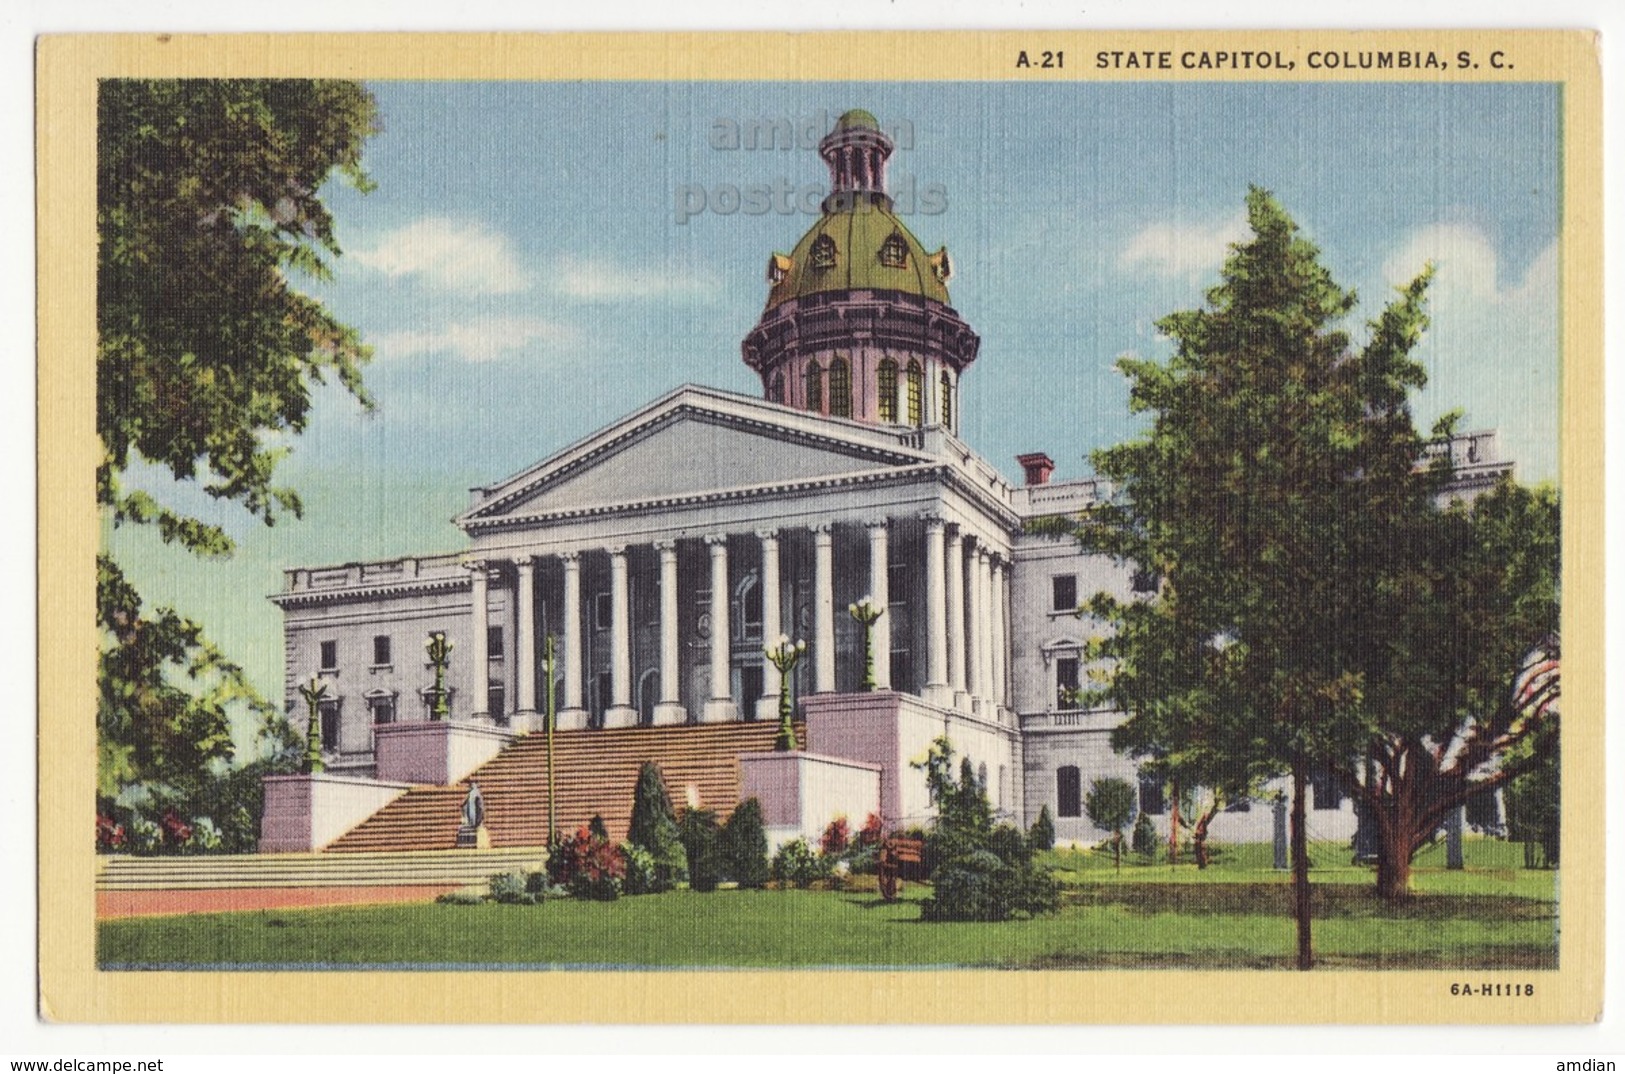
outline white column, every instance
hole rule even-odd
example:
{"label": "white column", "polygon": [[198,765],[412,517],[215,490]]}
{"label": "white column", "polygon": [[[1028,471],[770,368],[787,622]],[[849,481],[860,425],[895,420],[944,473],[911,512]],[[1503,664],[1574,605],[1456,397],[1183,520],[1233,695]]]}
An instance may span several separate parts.
{"label": "white column", "polygon": [[876,690],[890,690],[891,634],[891,615],[889,603],[888,542],[887,520],[879,519],[868,523],[870,547],[870,569],[869,594],[883,613],[871,627],[871,638]]}
{"label": "white column", "polygon": [[990,596],[992,673],[990,694],[994,705],[995,715],[1005,708],[1007,692],[1005,687],[1008,637],[1005,627],[1005,590],[1006,568],[1003,559],[994,559],[991,564],[991,592]]}
{"label": "white column", "polygon": [[526,725],[534,718],[536,711],[536,669],[534,587],[534,559],[528,555],[517,559],[515,644],[516,678],[516,721]]}
{"label": "white column", "polygon": [[966,666],[965,569],[963,552],[964,538],[963,533],[957,532],[946,541],[947,623],[947,647],[948,681],[955,707],[963,709],[968,705]]}
{"label": "white column", "polygon": [[612,616],[611,633],[611,705],[606,709],[604,725],[608,727],[633,727],[638,723],[638,712],[631,704],[631,649],[628,557],[625,545],[610,547]]}
{"label": "white column", "polygon": [[706,702],[702,718],[704,722],[723,722],[738,719],[738,710],[731,693],[731,669],[727,535],[717,534],[705,537],[710,553],[711,577],[711,632],[710,663],[711,677],[710,696]]}
{"label": "white column", "polygon": [[977,709],[984,690],[981,672],[981,656],[986,643],[981,631],[983,591],[979,583],[978,556],[985,556],[985,551],[974,547],[971,539],[967,537],[965,549],[965,651],[966,689],[972,710]]}
{"label": "white column", "polygon": [[924,517],[926,531],[925,552],[925,578],[927,653],[927,680],[920,695],[930,703],[946,707],[952,704],[952,691],[948,684],[947,599],[945,589],[945,567],[944,563],[945,521],[941,516],[928,515]]}
{"label": "white column", "polygon": [[658,725],[687,723],[687,715],[680,701],[679,682],[679,613],[676,541],[663,541],[655,544],[660,556],[660,619],[661,623],[660,700],[655,709],[654,722]]}
{"label": "white column", "polygon": [[489,713],[488,596],[488,576],[486,564],[478,560],[465,565],[470,572],[471,627],[469,643],[469,679],[472,695],[465,710],[475,719],[489,721],[493,714]]}
{"label": "white column", "polygon": [[831,527],[826,524],[811,526],[814,536],[815,554],[814,585],[815,591],[814,692],[832,692],[835,688],[835,646],[833,580],[833,543]]}
{"label": "white column", "polygon": [[[776,645],[778,637],[783,631],[781,623],[781,586],[778,536],[776,531],[768,530],[756,533],[761,545],[762,568],[759,586],[762,604],[762,634],[764,649]],[[762,658],[763,678],[763,696],[758,699],[741,699],[743,705],[754,705],[757,719],[770,719],[776,716],[781,682],[780,671],[764,654]]]}
{"label": "white column", "polygon": [[583,704],[582,686],[584,670],[581,622],[581,566],[579,553],[569,552],[561,555],[564,569],[563,666],[564,692],[557,726],[561,729],[581,729],[587,727],[588,715]]}
{"label": "white column", "polygon": [[975,711],[990,716],[991,700],[994,690],[992,680],[993,658],[993,641],[990,570],[991,552],[984,544],[978,548],[974,568],[976,595],[976,666],[978,687],[973,690]]}

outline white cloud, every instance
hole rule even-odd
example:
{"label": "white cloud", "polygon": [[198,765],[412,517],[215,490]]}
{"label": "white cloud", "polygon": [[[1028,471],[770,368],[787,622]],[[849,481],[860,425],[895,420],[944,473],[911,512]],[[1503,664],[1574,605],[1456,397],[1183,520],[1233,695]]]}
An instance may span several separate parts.
{"label": "white cloud", "polygon": [[427,216],[381,236],[369,249],[349,251],[348,258],[394,279],[415,278],[431,286],[460,295],[491,295],[512,294],[526,290],[531,285],[508,238],[479,222]]}
{"label": "white cloud", "polygon": [[568,326],[539,318],[502,316],[484,318],[427,328],[411,329],[383,333],[373,337],[372,341],[381,358],[447,353],[472,363],[491,361],[533,345],[568,342],[576,335]]}
{"label": "white cloud", "polygon": [[1384,282],[1393,287],[1410,280],[1431,260],[1436,274],[1429,292],[1430,327],[1418,352],[1431,377],[1418,415],[1429,419],[1452,408],[1464,410],[1466,427],[1500,429],[1502,454],[1517,463],[1519,476],[1532,481],[1556,476],[1559,391],[1558,252],[1555,241],[1535,255],[1519,275],[1502,261],[1492,241],[1475,227],[1438,223],[1411,233],[1383,265]]}
{"label": "white cloud", "polygon": [[1237,213],[1222,220],[1191,223],[1160,223],[1147,226],[1133,236],[1118,253],[1117,266],[1120,270],[1140,272],[1167,279],[1194,283],[1216,272],[1222,265],[1229,251],[1229,245],[1247,236],[1247,219],[1244,213]]}
{"label": "white cloud", "polygon": [[662,261],[641,263],[626,267],[597,260],[567,259],[559,264],[549,280],[552,289],[567,297],[587,301],[650,298],[671,295],[703,295],[716,292],[715,282],[708,276],[674,269]]}

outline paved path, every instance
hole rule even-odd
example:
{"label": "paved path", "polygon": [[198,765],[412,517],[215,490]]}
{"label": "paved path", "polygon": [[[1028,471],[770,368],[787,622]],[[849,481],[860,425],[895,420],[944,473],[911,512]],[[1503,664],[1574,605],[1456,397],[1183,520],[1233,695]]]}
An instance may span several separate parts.
{"label": "paved path", "polygon": [[285,887],[263,888],[226,888],[183,890],[103,890],[97,892],[97,918],[101,920],[139,916],[262,910],[332,906],[429,902],[441,894],[458,890],[462,884],[438,885]]}

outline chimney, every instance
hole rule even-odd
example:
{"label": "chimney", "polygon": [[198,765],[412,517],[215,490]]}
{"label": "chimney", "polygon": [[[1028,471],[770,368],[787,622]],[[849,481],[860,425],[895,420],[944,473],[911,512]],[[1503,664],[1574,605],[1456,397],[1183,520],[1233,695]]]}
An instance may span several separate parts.
{"label": "chimney", "polygon": [[1036,452],[1017,456],[1017,460],[1024,470],[1026,486],[1047,485],[1055,466],[1054,462],[1046,453]]}

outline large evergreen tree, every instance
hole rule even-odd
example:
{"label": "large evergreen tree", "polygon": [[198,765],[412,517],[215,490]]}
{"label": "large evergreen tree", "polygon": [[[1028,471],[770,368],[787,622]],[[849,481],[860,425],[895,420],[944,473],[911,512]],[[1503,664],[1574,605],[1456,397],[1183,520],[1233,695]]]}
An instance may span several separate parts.
{"label": "large evergreen tree", "polygon": [[686,854],[680,830],[661,771],[655,762],[647,761],[642,764],[634,793],[634,800],[627,841],[649,852],[654,864],[653,892],[670,891],[686,874]]}
{"label": "large evergreen tree", "polygon": [[[232,541],[220,526],[181,513],[124,479],[135,464],[178,482],[200,482],[209,496],[238,504],[267,524],[301,509],[296,493],[275,483],[280,434],[299,433],[308,421],[313,387],[331,376],[365,404],[360,368],[370,354],[357,335],[296,286],[297,278],[326,279],[339,248],[319,189],[334,172],[360,188],[369,186],[359,164],[362,145],[375,129],[375,101],[360,84],[342,81],[109,79],[101,82],[98,112],[97,426],[104,452],[97,472],[98,502],[112,525],[152,524],[164,539],[205,557],[231,554]],[[255,694],[238,666],[209,644],[198,625],[164,607],[150,612],[111,556],[98,557],[98,621],[101,631],[98,788],[105,797],[132,783],[195,780],[206,765],[232,755],[228,706],[243,702],[271,719],[275,709]]]}

